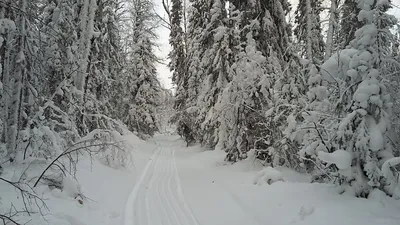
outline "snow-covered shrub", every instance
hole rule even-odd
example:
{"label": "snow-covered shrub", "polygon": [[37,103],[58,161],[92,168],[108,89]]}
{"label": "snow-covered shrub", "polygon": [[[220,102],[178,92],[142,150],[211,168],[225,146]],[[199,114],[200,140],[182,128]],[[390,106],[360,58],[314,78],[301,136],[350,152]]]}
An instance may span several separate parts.
{"label": "snow-covered shrub", "polygon": [[254,177],[253,184],[261,186],[260,185],[268,184],[269,185],[275,182],[280,181],[285,181],[285,179],[282,173],[279,171],[271,167],[268,167],[262,170]]}
{"label": "snow-covered shrub", "polygon": [[385,43],[380,40],[378,45],[378,29],[375,23],[380,6],[370,1],[359,0],[358,5],[361,9],[358,18],[364,25],[355,32],[355,39],[351,42],[352,50],[347,50],[345,56],[341,51],[340,59],[345,60],[345,64],[342,61],[336,74],[329,74],[332,78],[341,80],[346,86],[341,92],[335,105],[336,109],[335,115],[341,119],[335,131],[336,135],[331,144],[333,152],[329,153],[318,153],[319,159],[335,166],[328,169],[329,174],[335,177],[336,182],[346,185],[350,185],[357,196],[365,196],[374,188],[380,189],[392,196],[394,188],[387,188],[398,185],[397,179],[385,177],[382,171],[382,165],[393,157],[390,141],[387,136],[390,130],[391,100],[386,88],[382,81],[381,74],[379,70],[380,62],[380,45]]}
{"label": "snow-covered shrub", "polygon": [[264,112],[267,122],[266,126],[270,131],[269,140],[271,143],[268,151],[271,158],[271,165],[276,166],[286,166],[295,169],[299,169],[298,145],[301,143],[298,128],[302,120],[301,113],[305,105],[305,84],[301,74],[300,73],[300,65],[295,56],[290,54],[290,61],[284,65],[287,67],[284,71],[278,71],[277,78],[273,86],[273,103],[269,109]]}
{"label": "snow-covered shrub", "polygon": [[92,154],[97,156],[101,163],[114,168],[126,167],[132,163],[131,153],[126,151],[125,144],[120,133],[116,131],[112,130],[106,130],[96,129],[90,133],[81,140],[82,144],[78,144],[77,148],[78,147],[83,146],[87,146]]}
{"label": "snow-covered shrub", "polygon": [[318,158],[318,152],[322,151],[325,152],[329,152],[331,147],[330,141],[333,135],[331,131],[337,122],[331,114],[331,105],[329,101],[329,93],[328,89],[324,84],[323,78],[314,64],[309,65],[308,80],[307,105],[302,113],[302,121],[298,128],[298,132],[301,138],[301,142],[299,154],[301,165],[307,172],[312,174],[317,177],[325,172],[320,170],[322,166]]}

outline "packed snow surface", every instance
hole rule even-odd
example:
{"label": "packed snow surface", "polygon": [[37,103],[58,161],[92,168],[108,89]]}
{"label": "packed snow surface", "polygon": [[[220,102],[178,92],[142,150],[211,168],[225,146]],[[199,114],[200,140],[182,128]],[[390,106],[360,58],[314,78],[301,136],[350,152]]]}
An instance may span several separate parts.
{"label": "packed snow surface", "polygon": [[[233,164],[224,161],[225,152],[206,150],[198,146],[187,148],[184,142],[177,136],[158,135],[146,142],[138,139],[135,135],[126,136],[134,161],[132,168],[124,169],[113,169],[96,161],[83,160],[77,174],[79,185],[69,178],[65,181],[67,185],[64,192],[51,191],[42,186],[41,193],[46,199],[51,212],[44,215],[46,222],[40,214],[35,214],[29,224],[40,225],[44,224],[65,225],[237,225],[280,225],[293,224],[316,225],[398,225],[400,220],[400,202],[386,196],[379,192],[374,193],[367,199],[357,198],[341,194],[343,190],[333,185],[310,183],[310,177],[284,168],[263,167],[260,162],[251,157],[243,161]],[[348,167],[348,155],[341,151],[324,156],[325,160],[344,168]],[[2,195],[2,208],[6,207],[6,201],[15,201],[16,191],[1,183],[0,188]],[[81,205],[74,197],[80,191],[87,197]]]}

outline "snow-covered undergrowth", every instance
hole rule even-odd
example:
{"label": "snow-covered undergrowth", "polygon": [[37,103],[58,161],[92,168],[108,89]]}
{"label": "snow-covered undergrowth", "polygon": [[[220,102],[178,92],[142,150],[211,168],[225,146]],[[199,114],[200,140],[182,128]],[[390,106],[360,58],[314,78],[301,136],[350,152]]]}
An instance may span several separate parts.
{"label": "snow-covered undergrowth", "polygon": [[400,209],[400,202],[387,196],[379,190],[374,190],[367,199],[357,198],[335,185],[311,183],[311,177],[283,167],[273,168],[264,168],[259,162],[249,158],[233,164],[224,162],[224,152],[204,150],[198,146],[194,146],[187,149],[178,147],[176,154],[179,171],[185,195],[200,224],[215,225],[228,224],[232,225],[247,224],[255,225],[272,224],[279,225],[283,224],[326,225],[355,225],[376,224],[395,225],[399,224],[400,218],[398,213]]}
{"label": "snow-covered undergrowth", "polygon": [[[45,225],[49,224],[56,225],[90,225],[95,224],[102,225],[121,224],[126,200],[133,186],[137,175],[156,147],[153,143],[145,142],[126,130],[124,137],[114,133],[107,134],[95,131],[83,139],[91,140],[97,135],[101,135],[104,141],[113,141],[119,144],[119,150],[112,146],[105,147],[97,154],[90,155],[86,153],[79,155],[79,161],[76,166],[76,173],[72,174],[66,172],[60,182],[49,181],[52,177],[57,178],[56,168],[63,165],[58,164],[46,172],[46,177],[35,188],[31,188],[49,162],[34,160],[16,165],[11,164],[4,166],[1,178],[14,182],[23,181],[19,186],[29,194],[22,198],[21,191],[9,183],[0,181],[0,214],[9,216],[19,224]],[[64,166],[75,166],[75,165],[64,164]]]}

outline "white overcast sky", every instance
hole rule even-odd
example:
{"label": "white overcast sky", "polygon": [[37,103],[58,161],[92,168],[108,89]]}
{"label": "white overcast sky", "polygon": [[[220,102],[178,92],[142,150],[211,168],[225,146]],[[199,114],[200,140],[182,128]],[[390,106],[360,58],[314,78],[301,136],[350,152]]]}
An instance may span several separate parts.
{"label": "white overcast sky", "polygon": [[[159,48],[155,50],[158,57],[163,59],[165,65],[159,64],[157,66],[158,76],[163,87],[170,89],[172,88],[171,77],[171,73],[166,65],[168,62],[167,56],[170,50],[169,39],[169,30],[161,26],[159,27],[158,33],[159,37],[157,43],[159,44]],[[398,18],[400,18],[400,0],[392,0],[393,8],[389,12],[393,14]],[[164,16],[165,13],[162,7],[162,0],[154,0],[156,5],[156,9],[159,15]],[[298,0],[289,0],[292,4],[293,11],[295,10]],[[293,15],[290,19],[294,19]]]}
{"label": "white overcast sky", "polygon": [[[161,64],[157,64],[157,70],[160,81],[163,87],[168,88],[168,89],[172,88],[171,77],[171,73],[166,65],[168,62],[167,56],[171,48],[170,49],[169,40],[169,30],[161,26],[158,30],[158,35],[159,37],[157,43],[159,46],[159,48],[155,50],[158,57],[163,59],[165,65]],[[162,0],[154,0],[156,5],[156,10],[159,15],[163,16],[166,14],[165,13],[162,7]]]}

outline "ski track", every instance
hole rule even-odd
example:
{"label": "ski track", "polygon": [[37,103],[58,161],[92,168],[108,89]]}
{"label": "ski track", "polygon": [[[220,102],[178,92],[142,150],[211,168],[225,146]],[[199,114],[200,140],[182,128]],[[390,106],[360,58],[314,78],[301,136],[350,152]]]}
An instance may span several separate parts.
{"label": "ski track", "polygon": [[158,160],[159,155],[161,150],[157,150],[152,156],[145,166],[145,167],[138,181],[133,188],[133,189],[128,198],[125,209],[124,219],[125,225],[130,225],[132,224],[135,217],[136,217],[137,213],[134,206],[140,196],[140,190],[143,183],[145,179],[148,175],[147,175],[150,168],[154,163],[154,160]]}
{"label": "ski track", "polygon": [[[125,221],[124,225],[201,225],[186,201],[184,195],[175,158],[175,152],[171,147],[157,143],[158,147],[156,151],[146,165],[140,177],[139,181],[133,189],[128,199],[125,211]],[[223,184],[219,184],[219,189],[223,189],[225,194],[225,200],[229,205],[233,204],[237,206],[239,210],[255,224],[265,224],[264,220],[253,214],[251,209],[241,201],[239,197]]]}
{"label": "ski track", "polygon": [[182,190],[175,160],[175,154],[171,147],[159,147],[146,165],[142,173],[138,182],[134,187],[129,197],[126,205],[124,225],[200,225],[194,215],[192,211],[185,200]]}

